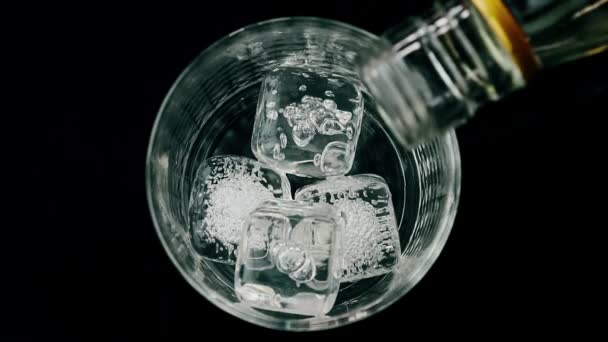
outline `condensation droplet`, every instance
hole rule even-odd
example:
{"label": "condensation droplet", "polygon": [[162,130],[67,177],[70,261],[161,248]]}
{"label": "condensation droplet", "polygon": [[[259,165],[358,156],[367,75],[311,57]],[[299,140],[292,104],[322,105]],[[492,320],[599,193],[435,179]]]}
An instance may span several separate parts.
{"label": "condensation droplet", "polygon": [[321,154],[316,154],[314,157],[313,162],[315,166],[319,166],[320,164],[321,158]]}
{"label": "condensation droplet", "polygon": [[276,120],[278,117],[278,112],[275,110],[270,110],[266,111],[266,117],[272,120]]}
{"label": "condensation droplet", "polygon": [[280,157],[281,151],[280,146],[278,143],[274,145],[273,152],[273,158],[275,159],[279,159]]}
{"label": "condensation droplet", "polygon": [[352,139],[353,137],[353,130],[351,126],[348,126],[346,129],[346,136],[349,138],[347,139]]}
{"label": "condensation droplet", "polygon": [[330,99],[325,99],[323,102],[323,106],[328,109],[331,110],[333,110],[337,108],[337,105],[335,101]]}

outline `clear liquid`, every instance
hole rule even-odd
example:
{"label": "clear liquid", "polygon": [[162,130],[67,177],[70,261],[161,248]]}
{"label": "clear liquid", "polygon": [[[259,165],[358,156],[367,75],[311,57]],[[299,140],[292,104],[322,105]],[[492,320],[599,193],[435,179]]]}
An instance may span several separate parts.
{"label": "clear liquid", "polygon": [[[390,189],[399,230],[401,250],[404,250],[410,239],[414,228],[414,223],[407,219],[416,217],[416,205],[407,207],[406,202],[417,203],[419,195],[417,170],[411,155],[401,155],[380,120],[378,113],[374,112],[375,104],[365,92],[363,98],[366,105],[361,127],[361,131],[352,168],[348,175],[370,173],[382,176],[386,181]],[[260,85],[256,83],[242,89],[220,104],[213,114],[214,122],[205,124],[209,128],[201,132],[191,141],[187,163],[186,176],[192,176],[200,164],[207,158],[215,155],[230,154],[243,156],[256,159],[251,150],[251,139]],[[377,288],[383,278],[392,276],[392,272],[384,275],[341,284],[333,310],[356,302],[367,293],[384,290]],[[234,266],[200,259],[200,263],[204,263],[206,270],[205,276],[214,278],[230,289],[234,290]],[[288,175],[293,196],[300,187],[316,182],[318,179]],[[289,314],[265,311],[265,313],[278,317],[285,317]],[[408,188],[406,193],[406,183]]]}

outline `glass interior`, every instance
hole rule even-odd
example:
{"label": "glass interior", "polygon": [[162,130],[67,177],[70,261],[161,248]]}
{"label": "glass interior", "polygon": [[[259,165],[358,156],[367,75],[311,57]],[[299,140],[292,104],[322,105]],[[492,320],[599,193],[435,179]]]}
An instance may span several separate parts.
{"label": "glass interior", "polygon": [[[276,329],[299,331],[327,329],[358,321],[388,306],[409,291],[427,271],[441,251],[452,225],[457,206],[460,182],[460,169],[457,142],[452,131],[411,151],[399,147],[379,115],[377,106],[361,84],[357,75],[357,61],[361,52],[379,42],[379,38],[362,30],[338,22],[312,18],[285,18],[255,24],[232,33],[208,48],[196,58],[173,85],[159,112],[150,141],[146,170],[147,191],[150,208],[158,234],[168,254],[188,282],[207,299],[228,313],[255,324]],[[335,306],[326,316],[306,317],[253,309],[239,302],[234,292],[234,267],[201,259],[191,247],[188,226],[188,204],[192,183],[198,166],[208,157],[220,154],[234,154],[253,158],[250,142],[261,80],[268,71],[282,65],[322,67],[346,77],[363,89],[365,112],[353,167],[349,174],[373,173],[385,177],[393,196],[402,250],[401,262],[391,273],[350,283],[342,283]],[[317,180],[289,175],[292,191]]]}

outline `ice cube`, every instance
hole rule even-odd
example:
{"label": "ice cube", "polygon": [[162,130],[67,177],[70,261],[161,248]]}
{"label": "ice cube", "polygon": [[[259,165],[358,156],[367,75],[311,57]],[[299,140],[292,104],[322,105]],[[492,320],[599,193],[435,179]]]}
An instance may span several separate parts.
{"label": "ice cube", "polygon": [[383,274],[392,270],[398,263],[401,254],[398,230],[390,190],[384,179],[380,176],[369,174],[338,177],[321,181],[302,187],[296,191],[295,199],[315,203],[325,203],[334,205],[343,212],[346,218],[346,224],[343,233],[342,257],[340,261],[339,277],[342,282],[353,281]]}
{"label": "ice cube", "polygon": [[324,204],[317,204],[278,199],[264,201],[250,214],[248,220],[244,224],[235,273],[235,291],[241,301],[255,308],[309,316],[318,316],[327,313],[332,307],[335,301],[339,286],[336,276],[339,242],[341,232],[344,226],[344,216],[337,208]]}
{"label": "ice cube", "polygon": [[[322,178],[330,176],[343,175],[349,171],[352,166],[363,115],[363,100],[359,85],[347,78],[333,73],[331,79],[323,69],[302,68],[290,66],[276,68],[267,74],[262,84],[253,131],[251,147],[256,158],[284,172],[302,176]],[[348,152],[344,154],[344,164],[338,168],[323,168],[315,157],[322,154],[327,145],[335,142],[342,143]]]}
{"label": "ice cube", "polygon": [[202,258],[235,265],[236,259],[235,252],[241,237],[242,225],[251,211],[260,203],[267,199],[278,198],[291,198],[291,193],[289,181],[283,173],[274,170],[255,160],[243,157],[226,155],[210,157],[202,163],[197,171],[191,192],[189,207],[189,223],[192,247]]}

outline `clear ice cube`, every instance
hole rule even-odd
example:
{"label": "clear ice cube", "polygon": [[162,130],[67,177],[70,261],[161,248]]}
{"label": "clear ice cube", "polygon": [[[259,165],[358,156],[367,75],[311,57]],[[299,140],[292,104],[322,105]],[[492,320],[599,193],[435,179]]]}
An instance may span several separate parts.
{"label": "clear ice cube", "polygon": [[398,230],[390,190],[384,179],[380,176],[369,174],[358,175],[333,178],[321,181],[302,187],[296,191],[295,199],[315,203],[325,203],[334,205],[344,213],[346,220],[346,224],[343,233],[342,257],[339,263],[339,277],[342,282],[353,281],[383,274],[392,270],[397,264],[401,254]]}
{"label": "clear ice cube", "polygon": [[344,225],[344,218],[341,212],[332,206],[279,199],[265,201],[253,211],[244,225],[235,272],[235,290],[239,299],[250,306],[261,309],[310,316],[318,316],[326,313],[333,307],[339,288],[339,282],[336,277],[336,266],[340,235]]}
{"label": "clear ice cube", "polygon": [[[361,125],[363,110],[363,99],[359,87],[344,77],[315,69],[299,67],[279,67],[268,73],[263,81],[257,109],[252,138],[252,151],[259,160],[284,172],[304,176],[321,178],[346,174],[352,166]],[[339,158],[334,158],[331,167],[323,168],[323,164],[318,159],[330,143],[340,143],[345,153]]]}
{"label": "clear ice cube", "polygon": [[197,171],[191,193],[189,207],[189,223],[192,247],[203,258],[224,263],[236,264],[236,250],[241,237],[241,229],[249,213],[265,200],[275,198],[284,198],[291,199],[291,191],[289,181],[283,173],[274,170],[255,160],[239,156],[219,155],[205,160]]}

